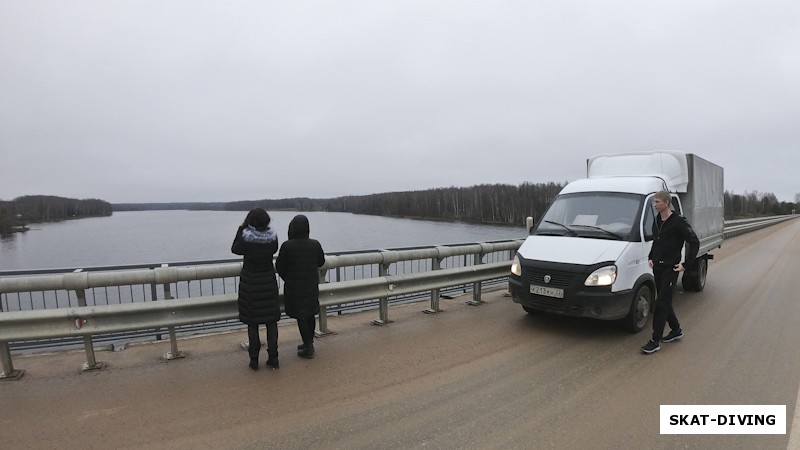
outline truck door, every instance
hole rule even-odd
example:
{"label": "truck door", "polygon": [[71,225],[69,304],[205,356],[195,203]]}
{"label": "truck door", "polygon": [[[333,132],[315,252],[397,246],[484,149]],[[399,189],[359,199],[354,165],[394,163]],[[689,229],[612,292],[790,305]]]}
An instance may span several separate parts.
{"label": "truck door", "polygon": [[654,195],[650,194],[646,199],[642,216],[642,234],[644,243],[643,247],[643,257],[644,265],[651,274],[653,269],[649,269],[648,262],[648,257],[654,238],[655,218],[656,212],[653,206],[653,201]]}

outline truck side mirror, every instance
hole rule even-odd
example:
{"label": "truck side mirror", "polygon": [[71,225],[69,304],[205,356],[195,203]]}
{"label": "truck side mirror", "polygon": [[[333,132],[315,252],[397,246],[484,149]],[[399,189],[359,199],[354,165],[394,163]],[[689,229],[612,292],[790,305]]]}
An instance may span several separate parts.
{"label": "truck side mirror", "polygon": [[531,234],[533,230],[534,225],[534,221],[532,217],[530,217],[530,216],[526,218],[526,227],[528,231],[529,234]]}

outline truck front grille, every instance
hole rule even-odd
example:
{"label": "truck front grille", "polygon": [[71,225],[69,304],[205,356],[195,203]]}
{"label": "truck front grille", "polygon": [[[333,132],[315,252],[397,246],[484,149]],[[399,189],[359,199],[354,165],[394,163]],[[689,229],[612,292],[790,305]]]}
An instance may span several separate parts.
{"label": "truck front grille", "polygon": [[[569,272],[529,267],[524,267],[525,274],[529,284],[563,289],[566,293],[574,284],[579,274]],[[534,307],[547,311],[561,313],[566,312],[568,301],[566,298],[558,298],[529,294],[530,301]],[[545,282],[545,276],[549,276],[549,282]]]}
{"label": "truck front grille", "polygon": [[[540,269],[526,268],[527,275],[529,283],[542,286],[547,286],[565,289],[572,285],[576,274],[568,272],[555,271]],[[545,276],[549,275],[551,279],[549,282],[544,282]]]}

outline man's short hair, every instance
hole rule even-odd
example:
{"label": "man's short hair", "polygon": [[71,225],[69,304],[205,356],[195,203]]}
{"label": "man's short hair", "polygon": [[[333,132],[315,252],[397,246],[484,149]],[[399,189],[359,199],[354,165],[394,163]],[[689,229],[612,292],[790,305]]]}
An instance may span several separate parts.
{"label": "man's short hair", "polygon": [[662,190],[655,193],[654,197],[660,200],[665,203],[670,204],[671,202],[671,196],[669,192],[665,191]]}

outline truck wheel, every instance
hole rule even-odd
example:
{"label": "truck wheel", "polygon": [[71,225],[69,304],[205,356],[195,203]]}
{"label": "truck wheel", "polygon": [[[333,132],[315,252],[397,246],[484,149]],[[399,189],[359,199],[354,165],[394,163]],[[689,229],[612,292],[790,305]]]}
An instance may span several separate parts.
{"label": "truck wheel", "polygon": [[684,272],[682,281],[683,289],[686,291],[696,291],[698,292],[703,290],[706,282],[708,267],[708,261],[704,258],[697,259],[697,268],[696,272],[690,275]]}
{"label": "truck wheel", "polygon": [[648,286],[643,284],[637,289],[632,301],[630,311],[627,317],[623,319],[625,328],[634,333],[641,331],[645,326],[652,310],[652,293]]}

